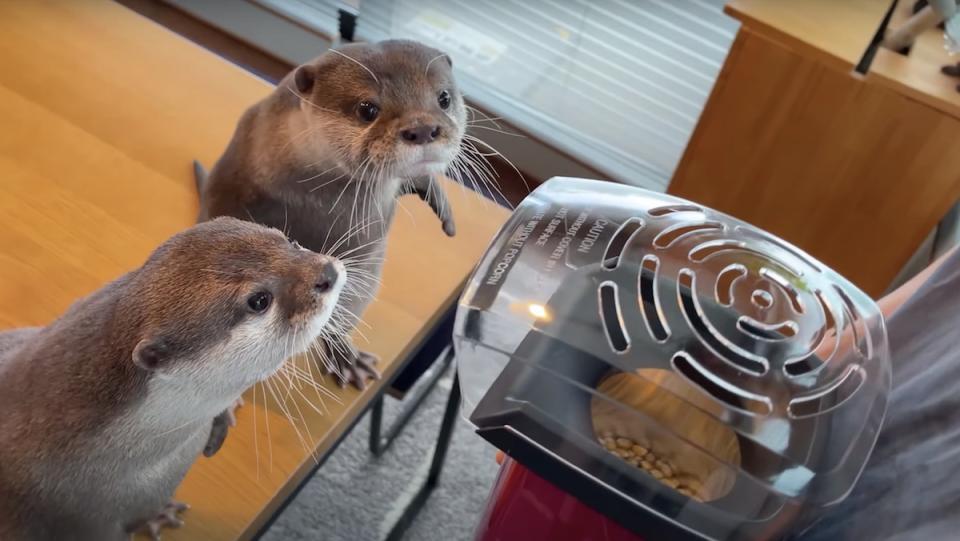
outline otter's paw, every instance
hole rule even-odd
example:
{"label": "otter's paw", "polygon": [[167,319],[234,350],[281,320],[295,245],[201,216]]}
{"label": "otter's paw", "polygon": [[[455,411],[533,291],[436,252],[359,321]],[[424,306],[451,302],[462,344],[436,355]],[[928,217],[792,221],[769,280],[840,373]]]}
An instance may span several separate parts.
{"label": "otter's paw", "polygon": [[224,415],[229,426],[230,427],[235,427],[237,424],[236,414],[236,410],[245,405],[245,403],[242,397],[238,397],[231,406],[226,409],[221,415]]}
{"label": "otter's paw", "polygon": [[456,234],[456,228],[452,216],[450,216],[442,221],[442,227],[445,234],[449,237],[454,237]]}
{"label": "otter's paw", "polygon": [[379,358],[372,354],[362,351],[356,350],[353,355],[348,356],[344,355],[335,355],[336,366],[337,370],[334,374],[340,387],[343,388],[350,384],[361,390],[365,389],[367,380],[372,379],[377,381],[381,377],[375,366],[379,362]]}
{"label": "otter's paw", "polygon": [[237,423],[235,411],[245,404],[241,396],[228,408],[214,419],[211,428],[211,432],[203,451],[204,456],[211,457],[217,453],[225,440],[229,427],[235,427]]}
{"label": "otter's paw", "polygon": [[161,541],[161,530],[165,528],[179,528],[183,526],[184,522],[178,515],[189,508],[188,504],[171,500],[154,518],[147,521],[133,533],[143,533],[148,536],[154,541]]}

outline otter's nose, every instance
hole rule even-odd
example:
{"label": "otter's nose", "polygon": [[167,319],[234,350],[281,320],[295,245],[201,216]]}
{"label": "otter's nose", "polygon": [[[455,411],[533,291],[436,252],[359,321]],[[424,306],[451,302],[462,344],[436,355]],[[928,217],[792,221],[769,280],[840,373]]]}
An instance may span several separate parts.
{"label": "otter's nose", "polygon": [[400,132],[401,137],[405,142],[418,145],[425,144],[432,142],[440,135],[441,131],[440,126],[423,125],[405,129]]}
{"label": "otter's nose", "polygon": [[315,289],[319,294],[324,294],[332,290],[339,277],[339,272],[333,263],[328,263],[324,264],[316,280]]}

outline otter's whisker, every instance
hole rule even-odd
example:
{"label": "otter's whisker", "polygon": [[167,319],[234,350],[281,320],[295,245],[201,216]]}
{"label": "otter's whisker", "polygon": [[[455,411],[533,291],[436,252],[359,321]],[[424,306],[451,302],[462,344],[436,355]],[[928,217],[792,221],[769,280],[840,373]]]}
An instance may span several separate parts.
{"label": "otter's whisker", "polygon": [[362,185],[363,195],[360,202],[360,209],[359,213],[362,219],[368,220],[372,219],[372,207],[369,205],[372,203],[370,195],[375,182],[377,165],[374,165],[374,169],[370,170],[365,170],[363,173]]}
{"label": "otter's whisker", "polygon": [[237,273],[218,270],[216,269],[204,268],[198,270],[202,270],[200,271],[235,277],[239,278],[243,276]]}
{"label": "otter's whisker", "polygon": [[385,260],[385,257],[368,255],[363,257],[366,254],[360,254],[354,257],[340,258],[340,260],[348,269],[353,267],[360,268],[359,265],[375,262],[381,262]]}
{"label": "otter's whisker", "polygon": [[374,290],[382,286],[382,280],[378,275],[368,270],[361,267],[348,269],[348,277],[345,285],[349,287],[350,291],[357,292],[363,292],[367,290]]}
{"label": "otter's whisker", "polygon": [[288,85],[285,85],[284,88],[290,92],[295,96],[313,107],[319,110],[332,113],[337,113],[337,111],[319,106],[298,92]]}
{"label": "otter's whisker", "polygon": [[303,437],[293,420],[292,416],[287,408],[285,402],[281,401],[278,395],[278,392],[275,388],[272,380],[265,380],[266,386],[274,400],[274,402],[287,419],[295,433],[302,446],[306,449],[307,447]]}
{"label": "otter's whisker", "polygon": [[159,433],[151,434],[148,439],[156,438],[173,433],[191,426],[206,421],[203,419],[196,419],[176,427]]}
{"label": "otter's whisker", "polygon": [[473,144],[468,141],[464,141],[468,151],[465,155],[465,159],[469,162],[480,180],[488,187],[488,192],[492,193],[491,188],[495,189],[500,197],[504,200],[507,200],[499,188],[499,183],[495,180],[496,174],[495,170],[488,160],[481,155]]}
{"label": "otter's whisker", "polygon": [[384,261],[385,257],[374,255],[368,251],[361,253],[353,253],[351,257],[347,257],[337,256],[344,265],[347,271],[347,278],[349,282],[351,274],[360,274],[376,272],[374,269],[368,268],[371,264]]}
{"label": "otter's whisker", "polygon": [[[344,307],[339,308],[348,314],[353,317],[357,324],[361,324],[365,326],[369,329],[373,328],[361,318],[348,309]],[[357,332],[363,336],[359,329],[354,329],[355,332]],[[367,337],[362,337],[365,339]]]}
{"label": "otter's whisker", "polygon": [[[300,407],[299,402],[294,396],[292,401],[304,428],[307,434],[309,446],[307,450],[316,462],[317,459],[315,453],[316,440],[312,435],[302,409]],[[297,393],[301,393],[298,389]]]}
{"label": "otter's whisker", "polygon": [[[290,395],[292,385],[293,387],[293,382],[290,376],[289,371],[285,370],[286,364],[276,373],[286,379],[287,385],[287,397],[291,396]],[[287,361],[288,363],[292,361]]]}
{"label": "otter's whisker", "polygon": [[383,234],[384,226],[384,219],[382,211],[382,207],[380,203],[374,195],[374,188],[382,172],[382,163],[373,173],[372,178],[368,180],[365,200],[366,204],[366,208],[365,215],[372,219],[375,208],[376,209],[380,219],[381,227],[381,235]]}
{"label": "otter's whisker", "polygon": [[281,147],[280,151],[281,155],[290,145],[298,140],[313,130],[313,126],[308,125],[305,129],[293,136]]}
{"label": "otter's whisker", "polygon": [[[368,156],[356,170],[353,175],[356,185],[353,202],[351,206],[348,224],[348,228],[350,228],[354,222],[354,214],[357,209],[357,198],[363,186],[363,180],[367,169],[372,163],[372,156]],[[337,206],[335,202],[333,206]]]}
{"label": "otter's whisker", "polygon": [[[358,220],[368,220],[372,219],[372,210],[369,206],[370,200],[370,191],[374,184],[369,177],[372,170],[367,170],[370,168],[364,170],[359,188],[357,191],[358,203],[357,213],[358,215]],[[363,194],[361,198],[359,194],[362,190]]]}
{"label": "otter's whisker", "polygon": [[286,376],[288,384],[288,396],[290,396],[289,387],[292,387],[294,382],[290,376],[289,367],[297,362],[296,354],[293,351],[297,342],[296,338],[300,330],[299,328],[294,328],[294,332],[289,338],[289,340],[285,354],[285,362],[281,365],[280,370]]}
{"label": "otter's whisker", "polygon": [[[350,211],[350,215],[348,223],[348,226],[350,226],[355,222],[354,217],[357,212],[357,203],[360,192],[364,189],[363,179],[363,175],[361,171],[361,175],[358,177],[356,189],[354,191],[354,197],[351,204]],[[358,224],[363,218],[358,215],[357,220]],[[368,160],[367,164],[368,166],[370,162]]]}
{"label": "otter's whisker", "polygon": [[331,206],[331,210],[336,207],[345,192],[349,186],[353,183],[355,179],[351,177],[345,184],[344,188],[343,188],[334,202]]}
{"label": "otter's whisker", "polygon": [[[352,235],[355,233],[351,228],[348,228],[330,248],[326,250],[326,240],[322,252],[330,254],[335,254],[337,249],[342,244]],[[332,231],[332,227],[328,232],[328,238],[329,236],[329,232]]]}
{"label": "otter's whisker", "polygon": [[357,224],[353,227],[348,229],[330,249],[328,253],[335,254],[339,246],[361,231],[377,223],[372,217],[370,219]]}
{"label": "otter's whisker", "polygon": [[[472,185],[475,192],[482,194],[482,192],[476,181],[473,177],[467,170],[467,167],[465,159],[465,155],[462,151],[458,154],[457,159],[461,168],[464,174],[462,178],[465,180],[469,180]],[[480,203],[486,208],[488,202],[481,198]]]}
{"label": "otter's whisker", "polygon": [[372,293],[373,290],[376,289],[376,285],[365,281],[356,280],[355,283],[348,284],[347,292],[360,296],[364,296]]}
{"label": "otter's whisker", "polygon": [[253,393],[253,434],[255,455],[256,471],[256,478],[259,484],[260,476],[260,460],[258,440],[257,411],[257,384],[255,384],[252,389]]}
{"label": "otter's whisker", "polygon": [[367,242],[356,246],[340,254],[336,254],[336,257],[343,258],[355,253],[361,250],[369,247],[378,243],[380,239],[374,239]]}
{"label": "otter's whisker", "polygon": [[[284,404],[286,405],[288,399],[292,398],[293,405],[297,412],[306,431],[309,438],[309,446],[305,443],[302,436],[296,426],[296,424],[292,414],[288,414],[288,418],[301,440],[301,442],[309,453],[313,454],[313,447],[315,440],[310,432],[308,424],[306,422],[305,418],[296,398],[292,396],[293,386],[291,382],[288,388],[288,393],[284,399]],[[289,376],[287,373],[288,381],[290,381]]]}
{"label": "otter's whisker", "polygon": [[492,123],[500,127],[496,121],[503,120],[503,117],[492,117],[488,115],[484,112],[474,107],[465,104],[465,108],[475,117],[480,114],[483,118],[479,121],[487,121]]}
{"label": "otter's whisker", "polygon": [[[386,173],[388,167],[392,167],[392,160],[388,159],[381,163],[381,166],[379,170],[375,179],[381,179],[387,176]],[[377,202],[378,204],[376,205],[379,213],[381,228],[381,235],[383,235],[385,230],[386,225],[386,221],[383,212],[383,207],[381,202]],[[371,204],[373,204],[373,199],[371,196]]]}
{"label": "otter's whisker", "polygon": [[471,140],[465,140],[464,142],[470,152],[466,153],[468,157],[479,163],[486,172],[492,176],[496,176],[496,171],[492,164],[489,161],[484,153],[480,152],[476,145],[475,146]]}
{"label": "otter's whisker", "polygon": [[465,183],[461,172],[459,168],[460,166],[459,159],[459,151],[458,154],[451,162],[448,166],[448,170],[447,172],[459,186],[464,199],[467,199]]}
{"label": "otter's whisker", "polygon": [[414,216],[410,210],[403,204],[402,200],[398,199],[397,201],[397,205],[408,217],[413,223],[416,228],[416,220]]}
{"label": "otter's whisker", "polygon": [[313,344],[311,348],[315,353],[321,360],[325,368],[330,372],[335,372],[335,367],[333,362],[322,348],[323,346],[320,344],[325,343],[322,339]]}
{"label": "otter's whisker", "polygon": [[388,177],[386,173],[388,169],[393,167],[393,159],[387,158],[381,162],[375,171],[370,186],[367,199],[370,210],[369,214],[372,216],[375,207],[380,218],[381,230],[381,235],[383,235],[386,227],[386,220],[383,213],[383,201],[379,200],[374,197],[374,186],[378,184],[384,179]]}
{"label": "otter's whisker", "polygon": [[348,285],[355,283],[369,287],[383,285],[378,275],[362,267],[347,268],[348,275],[347,282]]}
{"label": "otter's whisker", "polygon": [[472,129],[481,129],[490,131],[504,135],[515,137],[526,138],[526,136],[522,134],[510,132],[486,126],[475,124],[468,123],[468,127]]}
{"label": "otter's whisker", "polygon": [[496,181],[491,178],[491,174],[483,164],[474,156],[467,155],[466,159],[475,173],[476,177],[487,189],[490,199],[497,201],[497,199],[494,195],[495,190],[497,195],[499,195],[501,199],[506,200],[505,196],[502,194]]}
{"label": "otter's whisker", "polygon": [[316,378],[313,369],[313,365],[318,365],[322,363],[326,364],[326,361],[317,360],[318,350],[312,349],[307,351],[312,355],[314,362],[308,364],[305,370],[301,369],[300,377],[304,378],[308,386],[314,389],[320,402],[324,405],[324,409],[327,410],[323,396],[331,399],[340,404],[342,403],[338,396],[324,386]]}
{"label": "otter's whisker", "polygon": [[[342,345],[341,341],[332,339],[327,341],[328,345],[333,351],[335,353],[348,359],[351,353],[346,347]],[[339,366],[335,366],[334,373],[342,378],[346,376],[342,371]]]}
{"label": "otter's whisker", "polygon": [[[299,389],[295,389],[296,393],[303,399],[303,402],[319,415],[323,416],[324,412],[316,405]],[[301,412],[301,418],[303,421],[306,428],[307,423]],[[298,402],[294,396],[295,405]],[[321,398],[321,405],[323,402]],[[307,428],[307,429],[309,433],[309,428]]]}
{"label": "otter's whisker", "polygon": [[[357,328],[354,328],[353,331],[356,335],[366,343],[369,344],[370,342],[369,338],[365,334],[364,332]],[[369,328],[372,328],[365,322],[359,319],[358,323],[363,325]]]}
{"label": "otter's whisker", "polygon": [[324,238],[324,240],[321,246],[321,253],[327,253],[326,250],[327,243],[328,241],[333,228],[328,228],[327,232]]}
{"label": "otter's whisker", "polygon": [[322,183],[317,186],[311,188],[307,193],[312,193],[326,186],[343,178],[346,174],[345,173],[338,176],[331,180]]}
{"label": "otter's whisker", "polygon": [[361,298],[360,296],[355,293],[351,291],[342,291],[341,296],[345,299],[352,299],[357,300]]}
{"label": "otter's whisker", "polygon": [[524,184],[524,186],[528,193],[530,192],[530,188],[524,176],[511,160],[510,160],[491,145],[482,140],[465,133],[465,137],[484,146],[501,159],[508,164],[519,177]]}
{"label": "otter's whisker", "polygon": [[328,415],[329,414],[329,410],[326,405],[326,399],[329,398],[338,403],[342,403],[339,398],[317,380],[311,369],[311,371],[296,375],[303,380],[306,387],[313,390],[317,397],[320,404]]}
{"label": "otter's whisker", "polygon": [[444,53],[442,53],[432,58],[426,65],[424,72],[424,77],[428,76],[430,66],[431,66],[433,62],[437,60],[446,56]]}
{"label": "otter's whisker", "polygon": [[268,446],[269,460],[268,465],[269,471],[272,475],[273,467],[272,439],[269,422],[269,414],[268,401],[263,382],[258,382],[254,389],[255,396],[256,394],[256,388],[260,387],[261,394],[263,395],[263,405],[266,433]]}
{"label": "otter's whisker", "polygon": [[334,166],[312,176],[296,181],[298,183],[304,183],[314,179],[330,172],[338,168],[335,164]]}
{"label": "otter's whisker", "polygon": [[342,52],[335,49],[329,49],[329,52],[336,54],[345,58],[356,64],[368,72],[370,75],[377,83],[379,85],[381,84],[379,80],[374,73],[374,72],[362,63],[350,56]]}

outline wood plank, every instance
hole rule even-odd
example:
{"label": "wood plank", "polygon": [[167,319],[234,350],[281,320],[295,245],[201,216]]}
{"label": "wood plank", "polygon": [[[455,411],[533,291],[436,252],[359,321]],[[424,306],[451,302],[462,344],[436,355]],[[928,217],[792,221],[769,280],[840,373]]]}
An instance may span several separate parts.
{"label": "wood plank", "polygon": [[[241,111],[271,90],[264,82],[118,5],[107,1],[61,1],[0,3],[0,166],[0,328],[45,324],[60,314],[72,301],[141,263],[157,244],[193,222],[197,208],[190,163],[196,156],[210,165],[226,145]],[[247,394],[249,405],[239,411],[239,423],[216,458],[198,460],[176,495],[192,504],[185,529],[164,534],[164,539],[244,539],[253,534],[312,467],[311,453],[323,453],[347,428],[376,391],[376,385],[364,392],[334,390],[322,415],[312,410],[296,389],[289,405],[306,442],[305,447],[275,400],[265,400],[261,390]],[[459,288],[508,212],[449,182],[446,188],[457,218],[458,237],[448,240],[427,206],[408,196],[391,230],[380,297],[363,316],[370,327],[361,329],[369,339],[358,344],[382,357],[384,374],[388,378],[458,294]]]}
{"label": "wood plank", "polygon": [[826,64],[841,70],[850,70],[857,64],[880,25],[892,0],[732,0],[724,7],[727,13],[743,22],[752,31],[784,45],[802,54],[817,57]]}
{"label": "wood plank", "polygon": [[800,246],[874,295],[882,293],[922,240],[960,194],[960,153],[956,152],[956,141],[960,140],[960,121],[886,88],[867,83],[855,74],[840,72],[743,28],[738,36],[674,178],[669,192],[721,210],[772,232]]}

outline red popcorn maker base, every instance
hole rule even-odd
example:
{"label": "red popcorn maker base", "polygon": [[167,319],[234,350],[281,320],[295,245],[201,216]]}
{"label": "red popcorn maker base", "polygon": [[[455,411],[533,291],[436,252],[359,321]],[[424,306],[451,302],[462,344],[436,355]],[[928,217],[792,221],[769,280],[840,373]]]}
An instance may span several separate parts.
{"label": "red popcorn maker base", "polygon": [[615,522],[594,510],[508,457],[502,466],[477,530],[475,541],[645,541]]}

